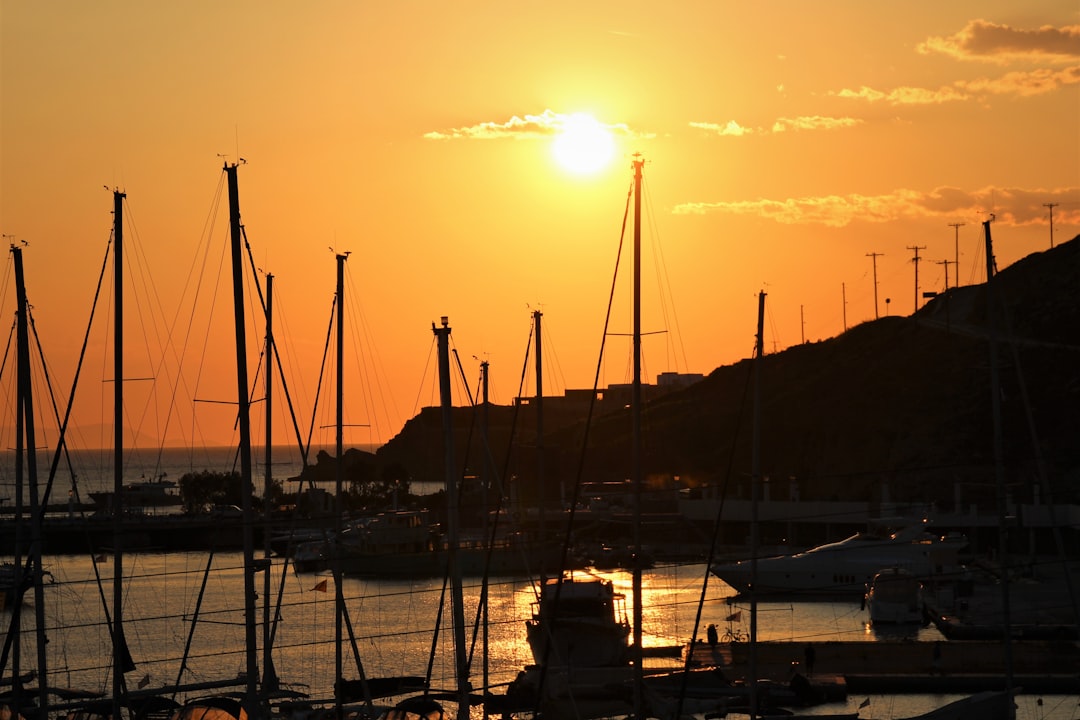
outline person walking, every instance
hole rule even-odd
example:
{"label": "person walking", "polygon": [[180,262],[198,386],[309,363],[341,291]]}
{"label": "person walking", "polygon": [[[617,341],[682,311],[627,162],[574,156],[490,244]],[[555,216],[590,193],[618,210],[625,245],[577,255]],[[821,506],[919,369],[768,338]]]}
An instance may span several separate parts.
{"label": "person walking", "polygon": [[707,628],[707,639],[710,647],[715,654],[718,639],[718,632],[715,624],[709,624]]}

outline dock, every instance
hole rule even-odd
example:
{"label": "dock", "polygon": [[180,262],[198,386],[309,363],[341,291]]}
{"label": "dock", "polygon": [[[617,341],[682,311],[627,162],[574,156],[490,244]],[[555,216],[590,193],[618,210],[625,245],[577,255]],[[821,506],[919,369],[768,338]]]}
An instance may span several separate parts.
{"label": "dock", "polygon": [[[891,694],[1004,689],[1005,672],[1002,645],[997,641],[956,641],[922,642],[898,640],[894,641],[831,641],[808,643],[761,641],[757,646],[757,674],[759,678],[781,683],[790,681],[796,673],[806,676],[814,683],[829,686],[844,685],[849,692],[878,692]],[[1013,686],[1027,692],[1060,693],[1080,693],[1080,645],[1074,642],[1024,641],[1013,643]],[[696,645],[692,666],[718,665],[730,679],[746,677],[749,669],[749,644],[744,642],[718,643],[715,649],[706,644]],[[815,663],[812,672],[805,666],[805,650],[808,644],[814,648]],[[935,645],[939,654],[935,661]]]}

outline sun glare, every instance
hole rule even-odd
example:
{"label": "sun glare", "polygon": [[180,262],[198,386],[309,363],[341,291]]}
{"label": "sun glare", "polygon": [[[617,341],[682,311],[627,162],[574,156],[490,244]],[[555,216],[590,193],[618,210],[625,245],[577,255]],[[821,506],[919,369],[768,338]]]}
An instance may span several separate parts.
{"label": "sun glare", "polygon": [[558,164],[568,171],[577,174],[591,174],[600,171],[610,163],[615,153],[615,142],[611,132],[591,116],[583,113],[577,113],[567,117],[553,144],[553,154]]}

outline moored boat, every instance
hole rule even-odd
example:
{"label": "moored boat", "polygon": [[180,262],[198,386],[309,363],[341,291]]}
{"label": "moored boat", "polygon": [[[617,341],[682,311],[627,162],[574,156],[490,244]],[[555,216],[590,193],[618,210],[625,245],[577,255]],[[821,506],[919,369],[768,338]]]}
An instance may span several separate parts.
{"label": "moored boat", "polygon": [[580,579],[569,574],[561,578],[548,578],[541,583],[539,599],[534,603],[532,618],[526,621],[526,636],[535,662],[539,665],[566,665],[577,668],[625,665],[628,658],[628,639],[631,629],[625,613],[625,597],[616,591],[610,581],[598,578]]}
{"label": "moored boat", "polygon": [[[177,483],[162,478],[149,481],[126,483],[121,490],[119,506],[124,512],[139,513],[182,505],[182,499],[177,493]],[[112,513],[117,506],[115,491],[89,492],[90,497],[94,502],[98,512]]]}
{"label": "moored boat", "polygon": [[[952,534],[937,536],[927,531],[925,520],[886,534],[874,531],[859,533],[838,542],[821,545],[799,553],[756,559],[757,578],[754,586],[757,592],[832,595],[863,593],[876,574],[883,568],[901,568],[920,580],[953,573],[960,567],[959,552],[968,544],[964,536]],[[740,561],[735,563],[715,564],[711,571],[740,593],[747,593],[751,584],[751,561]]]}
{"label": "moored boat", "polygon": [[875,574],[866,592],[865,603],[872,624],[909,624],[922,622],[924,615],[922,597],[922,583],[908,571],[902,568],[889,568]]}

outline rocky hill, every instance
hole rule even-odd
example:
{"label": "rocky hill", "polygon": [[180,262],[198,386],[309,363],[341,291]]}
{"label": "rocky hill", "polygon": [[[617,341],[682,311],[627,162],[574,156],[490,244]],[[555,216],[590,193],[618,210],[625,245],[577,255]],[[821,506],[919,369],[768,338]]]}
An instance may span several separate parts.
{"label": "rocky hill", "polygon": [[[949,507],[960,492],[964,503],[993,497],[994,430],[991,385],[991,327],[996,327],[1004,462],[1011,493],[1028,500],[1042,475],[1056,500],[1080,501],[1080,237],[1053,249],[1031,255],[997,273],[992,284],[994,323],[987,316],[987,285],[954,288],[930,301],[914,315],[865,322],[830,340],[801,345],[763,358],[760,375],[762,468],[784,497],[795,480],[802,498],[874,499],[886,480],[893,499],[935,500]],[[683,484],[730,483],[732,494],[745,496],[751,461],[751,361],[720,367],[694,386],[649,402],[644,411],[644,471],[655,481],[679,477]],[[516,475],[526,496],[537,465],[533,412],[491,407],[493,462],[507,476]],[[442,479],[441,425],[438,410],[428,409],[408,422],[399,435],[378,451],[379,462],[401,462],[415,479]],[[630,417],[624,409],[592,420],[581,475],[586,480],[618,481],[629,477]],[[586,430],[581,409],[545,417],[545,478],[570,487],[577,476]],[[455,410],[457,457],[478,471],[482,456],[472,409]]]}

